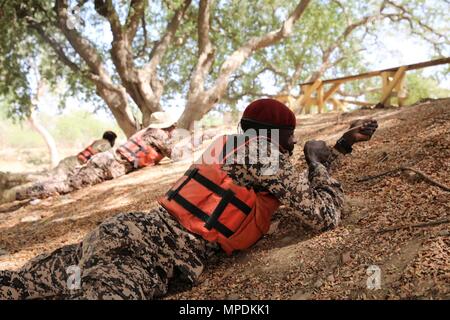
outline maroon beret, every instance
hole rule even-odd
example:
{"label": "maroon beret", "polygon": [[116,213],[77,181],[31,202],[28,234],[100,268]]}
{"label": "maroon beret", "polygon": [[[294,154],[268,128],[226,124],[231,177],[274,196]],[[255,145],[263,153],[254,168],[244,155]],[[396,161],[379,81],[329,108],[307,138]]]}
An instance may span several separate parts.
{"label": "maroon beret", "polygon": [[242,119],[271,127],[282,129],[295,129],[296,125],[296,118],[293,112],[284,104],[274,99],[260,99],[254,101],[248,105],[244,111]]}

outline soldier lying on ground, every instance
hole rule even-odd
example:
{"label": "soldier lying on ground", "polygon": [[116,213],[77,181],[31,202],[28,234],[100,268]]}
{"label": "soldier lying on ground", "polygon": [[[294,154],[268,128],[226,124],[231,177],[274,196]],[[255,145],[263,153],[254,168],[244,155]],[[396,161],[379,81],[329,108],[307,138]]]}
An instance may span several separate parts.
{"label": "soldier lying on ground", "polygon": [[[339,225],[344,198],[344,194],[340,183],[330,176],[328,167],[342,154],[351,153],[353,143],[369,140],[377,128],[376,121],[368,120],[353,124],[354,130],[347,131],[332,149],[322,141],[308,141],[303,148],[308,167],[307,172],[297,172],[290,159],[296,142],[294,135],[296,120],[292,111],[280,102],[270,99],[261,99],[250,104],[246,109],[241,120],[241,126],[245,134],[219,137],[202,156],[169,191],[159,202],[159,206],[147,212],[132,212],[119,214],[106,220],[86,236],[81,243],[65,246],[51,253],[36,257],[18,271],[0,271],[0,298],[9,299],[41,298],[50,297],[77,299],[150,299],[167,294],[168,282],[183,279],[195,283],[212,254],[216,254],[220,248],[229,253],[250,247],[268,231],[271,217],[280,204],[284,205],[306,225],[320,232]],[[260,157],[270,145],[269,162]],[[78,281],[73,282],[67,281],[74,273],[79,275]],[[273,138],[279,131],[279,144]]]}
{"label": "soldier lying on ground", "polygon": [[87,163],[93,156],[99,153],[108,151],[113,148],[116,140],[117,136],[114,132],[110,131],[106,131],[103,135],[102,139],[96,140],[82,151],[75,156],[70,156],[60,161],[60,162],[56,168],[52,169],[52,175],[62,175],[66,176],[76,168]]}
{"label": "soldier lying on ground", "polygon": [[76,155],[67,157],[60,161],[56,167],[48,171],[34,174],[22,174],[4,173],[0,172],[0,203],[11,201],[15,200],[15,195],[18,190],[27,188],[27,186],[20,186],[32,182],[51,179],[60,180],[66,179],[70,173],[78,167],[85,164],[93,155],[110,150],[114,145],[117,135],[112,131],[105,131],[102,138],[94,141],[82,151]]}
{"label": "soldier lying on ground", "polygon": [[151,115],[150,125],[146,128],[136,133],[124,144],[114,151],[112,150],[97,154],[90,159],[85,165],[68,175],[68,177],[63,179],[50,179],[46,181],[37,183],[25,189],[18,190],[16,194],[16,199],[21,200],[31,198],[45,198],[57,194],[64,194],[100,183],[106,180],[114,179],[144,167],[156,165],[165,157],[173,158],[171,160],[179,160],[184,156],[183,147],[188,148],[188,146],[178,144],[176,139],[173,135],[176,125],[175,121],[166,112],[156,112]]}

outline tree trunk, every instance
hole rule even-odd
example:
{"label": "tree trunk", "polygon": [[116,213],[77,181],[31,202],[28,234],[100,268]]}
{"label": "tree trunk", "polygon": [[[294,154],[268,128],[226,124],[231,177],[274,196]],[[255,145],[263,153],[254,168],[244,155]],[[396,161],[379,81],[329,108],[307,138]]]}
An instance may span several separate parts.
{"label": "tree trunk", "polygon": [[30,118],[29,116],[28,121],[32,128],[38,133],[39,133],[44,140],[48,149],[50,157],[50,169],[54,168],[58,163],[60,158],[59,159],[59,154],[54,140],[50,133],[46,130],[46,128],[39,123],[35,117],[34,113],[31,113]]}
{"label": "tree trunk", "polygon": [[[178,122],[179,128],[190,129],[193,125],[193,121],[200,120],[202,116],[211,110],[214,106],[225,94],[231,76],[253,53],[257,51],[275,44],[286,38],[292,33],[295,22],[300,18],[311,0],[300,0],[295,9],[283,23],[279,29],[269,32],[263,36],[253,37],[230,55],[222,64],[220,68],[219,74],[213,85],[207,90],[203,89],[213,53],[208,36],[204,30],[205,26],[209,26],[208,18],[209,16],[209,7],[207,1],[202,1],[200,7],[204,10],[197,24],[199,28],[199,55],[198,64],[191,75],[191,84],[189,90],[187,104]],[[202,67],[203,63],[207,67]]]}
{"label": "tree trunk", "polygon": [[121,82],[126,91],[139,108],[143,115],[143,127],[147,126],[149,123],[150,116],[153,112],[162,111],[159,103],[162,92],[162,87],[159,91],[159,87],[153,88],[151,79],[157,77],[155,69],[154,74],[148,75],[141,71],[134,68],[131,47],[128,43],[128,40],[121,34],[114,34],[115,39],[112,43],[111,53],[113,62],[121,79]]}
{"label": "tree trunk", "polygon": [[[177,122],[178,127],[190,130],[193,128],[195,121],[200,121],[207,112],[214,106],[215,102],[210,100],[208,96],[203,93],[201,93],[193,97],[190,97],[186,103],[185,110],[182,115]],[[189,110],[189,112],[185,111]]]}
{"label": "tree trunk", "polygon": [[108,106],[117,122],[117,123],[124,133],[128,139],[130,137],[138,130],[137,125],[129,113],[127,109],[128,105],[126,94],[124,91],[120,93],[116,91],[110,90],[104,86],[100,83],[97,83],[97,92],[99,95],[105,102]]}

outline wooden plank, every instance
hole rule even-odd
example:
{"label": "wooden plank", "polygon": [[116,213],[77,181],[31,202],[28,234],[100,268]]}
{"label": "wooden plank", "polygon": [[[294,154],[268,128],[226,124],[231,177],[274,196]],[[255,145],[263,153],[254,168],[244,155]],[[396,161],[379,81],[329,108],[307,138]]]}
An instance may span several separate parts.
{"label": "wooden plank", "polygon": [[338,83],[334,83],[330,89],[325,93],[323,99],[325,103],[339,88],[341,84],[341,82],[336,82]]}
{"label": "wooden plank", "polygon": [[[318,79],[310,86],[306,87],[303,97],[301,97],[301,101],[299,98],[299,104],[303,104],[307,106],[309,103],[311,98],[311,94],[322,84],[322,80]],[[303,86],[302,87],[303,89]]]}
{"label": "wooden plank", "polygon": [[333,98],[330,98],[330,100],[333,105],[333,111],[337,111],[341,112],[344,111],[344,106],[342,102],[337,99]]}
{"label": "wooden plank", "polygon": [[[412,70],[419,69],[427,67],[450,63],[450,57],[446,57],[448,58],[443,58],[424,62],[413,64],[407,65],[391,68],[363,73],[355,75],[347,76],[333,79],[323,80],[322,83],[324,84],[340,82],[359,79],[368,78],[381,75],[382,72],[395,72],[401,67],[406,67],[406,70]],[[300,85],[309,85],[313,84],[313,82],[307,82]]]}
{"label": "wooden plank", "polygon": [[401,78],[402,77],[403,77],[406,70],[406,66],[403,66],[398,69],[393,78],[391,82],[390,80],[387,86],[383,88],[383,93],[381,98],[380,101],[382,104],[386,103],[389,99],[390,94]]}
{"label": "wooden plank", "polygon": [[278,101],[282,103],[286,103],[288,100],[288,95],[278,95],[274,98]]}
{"label": "wooden plank", "polygon": [[280,102],[286,105],[291,109],[294,110],[298,109],[298,99],[296,99],[296,97],[290,95],[284,94],[280,95],[275,96],[275,99]]}
{"label": "wooden plank", "polygon": [[344,103],[352,104],[362,106],[371,106],[375,104],[371,103],[362,101],[352,100],[340,99],[336,99],[336,100],[341,102]]}

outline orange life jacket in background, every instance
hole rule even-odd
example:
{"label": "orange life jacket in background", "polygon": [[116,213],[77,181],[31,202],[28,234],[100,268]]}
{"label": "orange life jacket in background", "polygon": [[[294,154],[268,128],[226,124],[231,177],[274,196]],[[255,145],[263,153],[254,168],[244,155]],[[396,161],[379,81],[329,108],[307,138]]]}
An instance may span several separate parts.
{"label": "orange life jacket in background", "polygon": [[[237,185],[233,181],[221,167],[226,159],[252,140],[257,138],[256,136],[231,148],[227,147],[227,141],[234,142],[229,136],[221,136],[203,153],[201,164],[193,164],[183,177],[177,181],[165,196],[159,200],[160,204],[188,230],[193,233],[201,236],[206,240],[213,242],[218,242],[226,253],[230,254],[235,250],[243,250],[257,242],[269,229],[272,215],[279,206],[278,200],[268,192],[258,192],[251,188]],[[212,164],[204,162],[205,156],[216,160]]]}
{"label": "orange life jacket in background", "polygon": [[91,144],[91,145],[87,147],[77,155],[78,160],[83,164],[87,162],[91,157],[97,153],[99,152],[93,148],[95,141]]}
{"label": "orange life jacket in background", "polygon": [[121,154],[125,159],[134,164],[134,168],[140,168],[145,167],[149,165],[155,165],[161,161],[165,157],[161,153],[151,146],[146,144],[142,137],[147,129],[144,129],[134,134],[134,135],[124,144],[117,149],[117,152]]}

